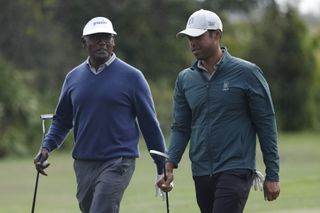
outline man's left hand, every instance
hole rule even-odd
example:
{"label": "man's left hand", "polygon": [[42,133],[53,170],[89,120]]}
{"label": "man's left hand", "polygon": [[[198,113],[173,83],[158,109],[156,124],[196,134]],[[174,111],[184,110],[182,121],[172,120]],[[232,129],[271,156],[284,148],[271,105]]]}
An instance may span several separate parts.
{"label": "man's left hand", "polygon": [[266,180],[265,179],[263,187],[264,189],[264,196],[265,200],[270,201],[276,200],[278,197],[280,193],[280,183],[278,181],[274,181]]}
{"label": "man's left hand", "polygon": [[156,197],[160,196],[162,199],[163,202],[165,199],[165,192],[164,192],[158,187],[157,183],[161,180],[162,176],[163,175],[157,175],[155,181],[155,195]]}

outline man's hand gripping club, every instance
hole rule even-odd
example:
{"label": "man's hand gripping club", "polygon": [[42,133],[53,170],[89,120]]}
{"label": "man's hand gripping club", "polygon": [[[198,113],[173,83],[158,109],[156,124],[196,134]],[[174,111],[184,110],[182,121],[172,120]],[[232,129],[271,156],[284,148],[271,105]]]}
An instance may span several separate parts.
{"label": "man's hand gripping club", "polygon": [[49,167],[50,163],[49,164],[47,160],[49,156],[49,151],[47,149],[43,148],[41,148],[41,149],[35,157],[34,160],[35,167],[38,172],[43,175],[47,176],[47,174],[44,170],[48,167]]}

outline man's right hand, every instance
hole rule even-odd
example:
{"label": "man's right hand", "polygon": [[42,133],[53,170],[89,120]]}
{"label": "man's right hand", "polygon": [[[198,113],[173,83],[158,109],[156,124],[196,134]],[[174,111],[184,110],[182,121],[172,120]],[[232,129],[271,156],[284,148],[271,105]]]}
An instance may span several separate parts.
{"label": "man's right hand", "polygon": [[174,180],[173,171],[174,166],[172,162],[168,161],[167,163],[166,161],[166,181],[163,175],[157,183],[156,183],[159,188],[163,191],[166,192],[170,192],[173,188],[173,178]]}
{"label": "man's right hand", "polygon": [[49,151],[47,149],[43,148],[42,148],[35,157],[34,159],[34,163],[37,171],[41,174],[47,176],[47,174],[44,170],[50,165],[47,161],[47,160],[49,156]]}

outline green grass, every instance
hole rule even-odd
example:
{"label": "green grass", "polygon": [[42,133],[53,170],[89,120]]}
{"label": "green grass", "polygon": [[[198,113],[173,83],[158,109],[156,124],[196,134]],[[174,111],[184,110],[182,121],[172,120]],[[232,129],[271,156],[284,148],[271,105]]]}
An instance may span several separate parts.
{"label": "green grass", "polygon": [[[320,134],[299,133],[301,134],[282,134],[279,138],[279,143],[281,162],[281,193],[279,199],[274,202],[268,202],[264,201],[262,192],[251,191],[250,196],[245,211],[249,213],[258,212],[287,213],[285,212],[302,213],[311,213],[320,212]],[[72,166],[72,160],[69,153],[54,152],[50,158],[51,165],[48,169],[49,177],[40,177],[36,209],[36,213],[76,213],[80,212],[78,208],[77,201],[75,197],[76,188],[75,179]],[[33,167],[32,158],[28,159],[8,159],[0,161],[0,213],[21,213],[30,212],[31,208],[36,173]],[[154,188],[155,168],[143,146],[141,146],[141,156],[137,161],[137,165],[135,173],[129,187],[126,192],[121,205],[121,213],[160,213],[165,212],[165,203],[159,198],[154,197]],[[193,183],[190,170],[190,164],[187,154],[186,152],[178,170],[175,170],[175,187],[174,191],[170,193],[170,207],[172,213],[194,213],[199,212],[195,199]],[[265,169],[261,161],[261,154],[257,155],[258,167],[261,171]]]}

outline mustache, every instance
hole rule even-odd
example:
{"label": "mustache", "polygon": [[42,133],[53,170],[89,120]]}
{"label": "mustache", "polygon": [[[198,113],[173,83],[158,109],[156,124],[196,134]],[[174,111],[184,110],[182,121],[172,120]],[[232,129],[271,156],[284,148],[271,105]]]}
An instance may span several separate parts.
{"label": "mustache", "polygon": [[107,51],[107,48],[99,48],[95,51]]}
{"label": "mustache", "polygon": [[194,50],[193,48],[191,52],[195,53],[196,52],[200,52],[202,50],[199,48],[195,48]]}
{"label": "mustache", "polygon": [[197,46],[195,47],[191,47],[192,52],[193,51],[197,51],[201,49],[201,48]]}

